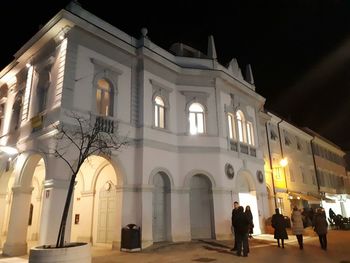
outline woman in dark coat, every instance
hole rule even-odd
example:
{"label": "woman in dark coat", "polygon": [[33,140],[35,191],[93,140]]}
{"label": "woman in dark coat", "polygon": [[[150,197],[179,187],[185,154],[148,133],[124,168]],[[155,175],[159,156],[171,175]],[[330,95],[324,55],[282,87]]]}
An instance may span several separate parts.
{"label": "woman in dark coat", "polygon": [[286,223],[283,215],[280,214],[278,208],[276,208],[275,211],[276,212],[272,217],[272,222],[271,220],[272,226],[275,229],[274,234],[274,238],[277,239],[278,245],[279,248],[280,246],[280,240],[281,238],[282,248],[284,248],[284,239],[288,239],[288,237],[286,229]]}
{"label": "woman in dark coat", "polygon": [[245,213],[249,221],[249,225],[248,236],[250,238],[252,238],[253,230],[254,226],[253,221],[253,216],[251,212],[250,206],[248,204],[245,209]]}
{"label": "woman in dark coat", "polygon": [[316,214],[314,218],[314,222],[313,223],[315,232],[318,234],[321,247],[323,250],[327,250],[327,234],[328,224],[327,222],[325,213],[323,209],[322,208],[318,208]]}

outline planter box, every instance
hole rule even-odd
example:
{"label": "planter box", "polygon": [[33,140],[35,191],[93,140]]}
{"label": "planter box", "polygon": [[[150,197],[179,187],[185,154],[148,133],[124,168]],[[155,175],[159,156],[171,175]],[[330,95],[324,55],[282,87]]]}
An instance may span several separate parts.
{"label": "planter box", "polygon": [[63,248],[49,248],[42,246],[34,247],[30,249],[29,258],[29,263],[62,263],[66,262],[73,263],[91,263],[91,248],[90,244],[86,243],[70,243]]}

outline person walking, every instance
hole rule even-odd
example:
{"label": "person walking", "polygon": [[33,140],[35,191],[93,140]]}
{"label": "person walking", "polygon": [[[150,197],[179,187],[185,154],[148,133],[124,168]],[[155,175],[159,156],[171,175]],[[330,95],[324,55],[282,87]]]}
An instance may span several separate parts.
{"label": "person walking", "polygon": [[316,212],[313,223],[315,232],[318,234],[321,247],[321,249],[326,250],[327,250],[327,235],[328,225],[325,212],[324,209],[320,208],[319,207],[316,211]]}
{"label": "person walking", "polygon": [[[286,223],[283,215],[281,214],[280,213],[278,208],[275,209],[275,213],[272,217],[271,223],[273,228],[274,228],[274,239],[277,239],[278,247],[280,247],[284,248],[284,240],[289,238],[286,230]],[[280,241],[281,239],[281,243],[280,245]]]}
{"label": "person walking", "polygon": [[253,230],[254,226],[253,221],[253,216],[249,205],[247,205],[245,209],[245,213],[249,221],[248,237],[251,238],[252,238]]}
{"label": "person walking", "polygon": [[302,217],[301,213],[296,206],[293,209],[292,216],[291,214],[292,226],[292,232],[295,236],[296,235],[298,241],[299,247],[302,251],[303,247],[303,237],[304,229]]}
{"label": "person walking", "polygon": [[234,239],[234,247],[230,250],[233,251],[237,250],[237,238],[235,228],[235,221],[238,210],[239,204],[236,200],[233,204],[232,214],[231,219],[231,229],[233,233]]}
{"label": "person walking", "polygon": [[234,223],[235,231],[237,238],[237,256],[242,256],[242,245],[243,247],[243,257],[247,257],[249,252],[248,236],[249,220],[244,212],[244,208],[242,206],[238,206],[237,212]]}

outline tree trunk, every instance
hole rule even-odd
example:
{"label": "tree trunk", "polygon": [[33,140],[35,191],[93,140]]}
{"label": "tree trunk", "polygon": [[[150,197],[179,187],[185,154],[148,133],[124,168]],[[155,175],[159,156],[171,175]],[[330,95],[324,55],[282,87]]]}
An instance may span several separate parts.
{"label": "tree trunk", "polygon": [[60,226],[57,241],[56,246],[57,248],[61,248],[64,247],[65,231],[67,220],[68,214],[72,196],[74,189],[76,174],[78,173],[74,173],[71,178],[68,191],[66,200],[63,212]]}

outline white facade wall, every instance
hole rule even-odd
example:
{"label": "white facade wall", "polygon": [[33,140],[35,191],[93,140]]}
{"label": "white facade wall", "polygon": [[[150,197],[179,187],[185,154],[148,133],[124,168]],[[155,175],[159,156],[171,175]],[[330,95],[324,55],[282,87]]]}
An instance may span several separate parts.
{"label": "white facade wall", "polygon": [[[252,85],[235,77],[229,70],[219,71],[210,59],[179,59],[151,43],[147,38],[129,40],[101,20],[98,28],[93,23],[86,25],[90,20],[88,15],[85,22],[76,16],[69,23],[71,28],[64,42],[56,42],[57,47],[51,51],[54,62],[47,109],[43,114],[43,124],[34,131],[32,118],[36,116],[34,95],[38,86],[35,81],[29,86],[32,90],[28,108],[29,116],[23,123],[19,133],[7,135],[9,139],[16,135],[19,139],[17,146],[21,151],[21,161],[16,163],[15,186],[21,187],[15,204],[28,210],[31,193],[31,183],[37,162],[42,158],[45,166],[45,177],[42,186],[43,196],[41,212],[40,225],[38,244],[51,244],[55,242],[70,175],[70,171],[62,160],[37,154],[34,159],[30,157],[42,147],[46,149],[54,143],[48,120],[66,122],[65,111],[73,110],[92,117],[96,116],[96,81],[102,78],[108,79],[114,90],[113,116],[107,118],[119,122],[120,134],[127,135],[130,142],[128,147],[113,155],[106,170],[98,168],[105,162],[103,158],[97,158],[96,165],[89,168],[82,168],[78,177],[66,232],[67,239],[97,243],[99,229],[99,192],[108,181],[112,183],[116,198],[113,208],[118,212],[113,221],[117,229],[109,246],[118,247],[121,241],[120,228],[131,222],[142,227],[142,246],[149,246],[154,240],[154,176],[158,173],[165,174],[170,182],[170,241],[186,241],[192,238],[191,203],[190,196],[193,190],[192,177],[200,175],[211,183],[208,197],[212,203],[212,237],[218,239],[231,239],[230,231],[232,202],[239,199],[239,193],[243,191],[257,200],[256,233],[264,232],[264,222],[269,213],[265,181],[258,182],[257,171],[264,171],[264,162],[258,133],[260,128],[256,115],[265,100],[255,92]],[[228,138],[227,109],[234,114],[238,110],[242,111],[246,120],[253,125],[254,145],[241,144],[236,140],[239,150],[231,150]],[[205,109],[205,133],[200,135],[189,135],[188,108],[191,102],[201,102]],[[6,236],[5,249],[11,255],[22,253],[26,245],[25,235],[16,236],[16,223],[21,224],[19,229],[25,228],[24,219],[18,221],[11,212],[11,236]],[[155,92],[161,92],[166,100],[166,129],[154,128],[153,100]],[[33,68],[47,60],[47,56],[38,51],[37,60],[33,59]],[[233,180],[226,177],[225,166],[229,162],[235,171]],[[256,151],[256,155],[242,153],[239,149],[245,145]],[[75,152],[71,149],[66,157],[75,159]],[[79,224],[74,223],[76,213],[80,215]],[[60,51],[60,43],[65,43],[66,50]],[[26,73],[23,57],[22,72]],[[99,29],[110,30],[109,35]]]}

